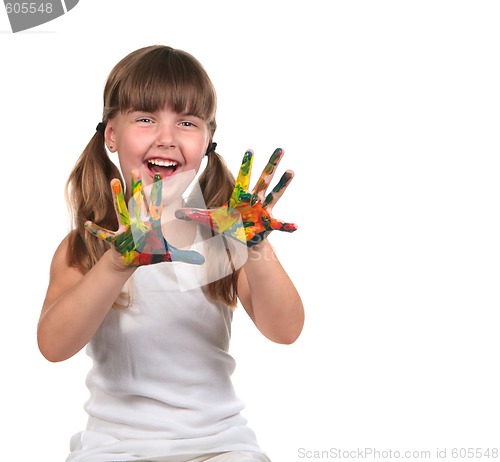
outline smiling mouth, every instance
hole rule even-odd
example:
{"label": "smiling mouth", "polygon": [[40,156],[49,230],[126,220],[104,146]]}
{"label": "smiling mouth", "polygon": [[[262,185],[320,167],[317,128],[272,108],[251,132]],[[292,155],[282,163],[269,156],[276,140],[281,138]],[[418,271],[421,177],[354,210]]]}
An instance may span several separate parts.
{"label": "smiling mouth", "polygon": [[154,174],[160,174],[161,177],[164,178],[174,174],[179,164],[175,161],[160,159],[155,159],[157,158],[148,160],[148,167],[150,171]]}

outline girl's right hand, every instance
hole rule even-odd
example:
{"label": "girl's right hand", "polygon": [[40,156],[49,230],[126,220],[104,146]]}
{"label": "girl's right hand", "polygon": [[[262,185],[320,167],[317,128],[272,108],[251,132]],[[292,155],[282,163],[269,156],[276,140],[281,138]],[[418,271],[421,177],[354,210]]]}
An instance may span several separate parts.
{"label": "girl's right hand", "polygon": [[204,257],[197,252],[193,251],[178,249],[168,244],[163,235],[161,226],[162,200],[162,183],[160,175],[156,175],[151,192],[150,203],[147,208],[145,220],[141,215],[145,198],[142,188],[142,181],[132,175],[132,197],[130,203],[130,211],[127,207],[121,182],[117,179],[112,180],[111,184],[114,200],[114,204],[120,228],[115,232],[102,228],[90,221],[85,222],[86,230],[98,238],[111,243],[118,252],[125,266],[130,267],[135,267],[163,262],[180,261],[192,264],[204,264]]}

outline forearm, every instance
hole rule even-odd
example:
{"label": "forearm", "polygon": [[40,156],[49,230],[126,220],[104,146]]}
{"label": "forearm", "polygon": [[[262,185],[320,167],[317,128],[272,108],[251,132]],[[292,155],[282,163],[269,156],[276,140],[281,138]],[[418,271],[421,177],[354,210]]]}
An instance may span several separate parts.
{"label": "forearm", "polygon": [[251,306],[250,310],[251,316],[256,325],[265,336],[278,343],[292,343],[299,337],[304,321],[304,312],[303,305],[297,290],[282,266],[268,241],[264,240],[263,242],[249,250],[249,257],[244,266],[245,275],[248,282]]}
{"label": "forearm", "polygon": [[124,285],[133,272],[133,268],[117,269],[113,255],[108,250],[90,271],[77,282],[54,300],[48,300],[40,318],[38,329],[38,341],[40,350],[45,357],[51,361],[62,361],[74,355],[86,345],[94,335],[119,294],[122,290]]}

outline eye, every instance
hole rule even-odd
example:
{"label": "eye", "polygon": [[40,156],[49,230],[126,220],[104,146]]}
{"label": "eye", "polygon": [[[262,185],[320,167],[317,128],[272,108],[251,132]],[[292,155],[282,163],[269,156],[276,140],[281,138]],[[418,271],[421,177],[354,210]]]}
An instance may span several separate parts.
{"label": "eye", "polygon": [[181,126],[188,127],[194,127],[196,126],[193,122],[189,121],[182,121],[181,124]]}
{"label": "eye", "polygon": [[137,119],[136,118],[137,122],[148,123],[153,123],[153,120],[149,118],[145,117],[142,117]]}

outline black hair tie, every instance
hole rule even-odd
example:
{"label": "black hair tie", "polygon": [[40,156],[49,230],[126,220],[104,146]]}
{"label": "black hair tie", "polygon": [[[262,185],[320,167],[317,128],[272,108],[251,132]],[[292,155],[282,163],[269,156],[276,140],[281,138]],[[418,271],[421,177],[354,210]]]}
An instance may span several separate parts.
{"label": "black hair tie", "polygon": [[208,147],[206,152],[205,155],[207,155],[211,152],[215,151],[216,147],[217,147],[217,143],[215,142],[211,142]]}
{"label": "black hair tie", "polygon": [[106,126],[106,124],[102,122],[99,122],[96,127],[96,131],[103,133],[104,133]]}

